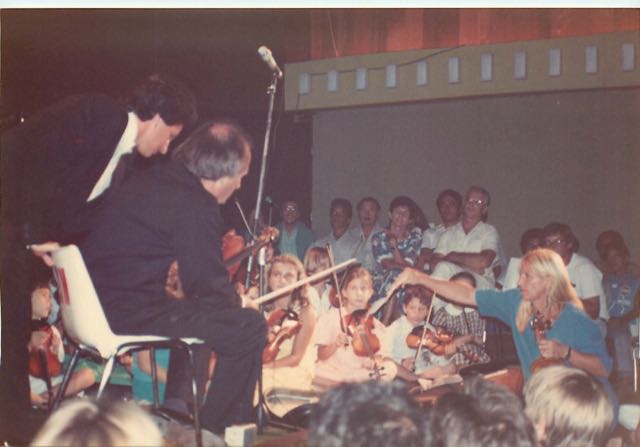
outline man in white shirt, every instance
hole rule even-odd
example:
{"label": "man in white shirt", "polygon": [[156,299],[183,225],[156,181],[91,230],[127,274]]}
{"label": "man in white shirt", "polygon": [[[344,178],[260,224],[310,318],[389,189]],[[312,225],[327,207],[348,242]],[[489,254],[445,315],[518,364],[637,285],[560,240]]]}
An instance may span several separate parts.
{"label": "man in white shirt", "polygon": [[13,278],[2,282],[2,362],[0,366],[0,439],[26,445],[30,439],[19,437],[31,433],[28,413],[30,409],[27,368],[28,359],[27,344],[30,334],[30,302],[28,292],[40,263],[24,248],[30,244],[39,255],[39,243],[54,241],[66,244],[82,242],[100,220],[107,190],[110,186],[121,157],[133,151],[146,158],[167,152],[170,142],[188,125],[194,123],[197,118],[195,97],[183,84],[152,75],[133,91],[127,105],[104,95],[91,94],[69,97],[43,110],[20,125],[2,134],[2,217],[4,242],[2,278]]}
{"label": "man in white shirt", "polygon": [[314,242],[313,246],[316,247],[326,248],[327,245],[330,245],[333,255],[335,263],[339,264],[351,258],[351,242],[347,231],[351,222],[352,216],[352,205],[346,198],[335,198],[331,201],[330,210],[330,223],[332,230],[328,235]]}
{"label": "man in white shirt", "polygon": [[496,255],[499,238],[497,231],[492,225],[483,222],[483,218],[487,214],[490,203],[490,196],[487,190],[478,186],[473,186],[466,192],[463,208],[461,221],[447,229],[442,235],[431,258],[433,277],[448,279],[454,274],[464,270],[469,272],[475,277],[478,289],[487,289],[495,287],[494,275],[491,267]]}
{"label": "man in white shirt", "polygon": [[373,272],[375,265],[375,261],[373,255],[371,241],[373,235],[383,230],[383,227],[378,224],[378,218],[380,210],[380,203],[374,198],[369,196],[361,199],[358,203],[356,208],[358,215],[359,225],[352,228],[347,231],[349,251],[348,259],[355,257],[368,272]]}
{"label": "man in white shirt", "polygon": [[602,286],[602,274],[591,260],[577,253],[579,242],[568,225],[561,223],[551,223],[543,228],[543,247],[553,250],[561,256],[567,268],[570,280],[583,304],[585,310],[594,321],[599,318],[606,321],[608,317],[605,295]]}
{"label": "man in white shirt", "polygon": [[454,225],[459,221],[462,209],[462,197],[460,193],[450,188],[440,192],[436,202],[438,210],[442,223],[436,225],[432,223],[424,232],[420,255],[416,264],[416,268],[431,271],[430,260],[440,238],[446,229]]}

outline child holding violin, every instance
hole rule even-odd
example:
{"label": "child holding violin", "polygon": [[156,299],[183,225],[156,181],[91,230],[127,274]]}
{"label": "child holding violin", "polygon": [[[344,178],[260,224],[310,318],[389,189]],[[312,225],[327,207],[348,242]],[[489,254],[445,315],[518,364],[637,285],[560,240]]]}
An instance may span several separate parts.
{"label": "child holding violin", "polygon": [[432,379],[446,375],[455,373],[455,369],[451,366],[442,353],[439,355],[428,347],[440,346],[437,340],[432,342],[430,335],[435,333],[435,328],[429,324],[427,328],[430,332],[425,335],[425,342],[418,353],[418,347],[423,336],[425,320],[429,314],[433,293],[424,286],[415,286],[411,285],[404,288],[403,307],[404,315],[394,321],[387,329],[387,337],[388,349],[394,362],[398,367],[398,377],[410,381],[414,381],[420,378]]}
{"label": "child holding violin", "polygon": [[373,293],[372,278],[368,271],[360,266],[347,271],[343,280],[340,295],[341,306],[332,308],[318,319],[314,343],[318,346],[318,359],[316,363],[313,381],[314,385],[320,388],[330,388],[344,382],[357,382],[375,379],[392,380],[395,376],[395,365],[390,360],[385,348],[386,327],[371,315],[367,315],[367,304]]}
{"label": "child holding violin", "polygon": [[[314,357],[313,352],[309,347],[316,323],[316,316],[315,311],[309,302],[309,286],[304,285],[291,292],[278,298],[265,306],[265,317],[268,323],[268,341],[263,354],[263,390],[266,394],[272,388],[280,387],[306,390],[310,389]],[[302,263],[295,257],[291,255],[281,255],[273,258],[267,274],[267,283],[269,291],[276,291],[306,277]]]}
{"label": "child holding violin", "polygon": [[[476,309],[468,306],[464,307],[452,303],[448,303],[435,312],[431,321],[434,326],[441,328],[453,338],[444,347],[444,354],[450,364],[455,365],[455,372],[468,365],[489,362],[490,358],[484,349],[483,339],[485,323]],[[467,272],[459,272],[451,277],[450,281],[467,285],[475,289],[476,283],[474,276]]]}
{"label": "child holding violin", "polygon": [[[328,278],[323,278],[310,284],[309,293],[310,291],[309,299],[316,312],[316,316],[319,317],[329,311],[332,306],[330,295],[332,288]],[[331,267],[330,257],[327,249],[320,247],[310,247],[307,251],[303,262],[306,274],[310,276],[327,269]]]}
{"label": "child holding violin", "polygon": [[[30,341],[28,345],[29,353],[29,377],[31,401],[31,405],[46,408],[51,397],[49,391],[55,392],[63,377],[63,365],[65,354],[61,335],[57,328],[46,321],[51,311],[52,305],[51,293],[47,283],[39,283],[34,288],[31,294],[32,312],[32,331]],[[73,395],[91,386],[95,383],[94,373],[90,368],[84,367],[79,363],[71,378],[65,393],[66,396]],[[49,390],[49,386],[55,387]]]}

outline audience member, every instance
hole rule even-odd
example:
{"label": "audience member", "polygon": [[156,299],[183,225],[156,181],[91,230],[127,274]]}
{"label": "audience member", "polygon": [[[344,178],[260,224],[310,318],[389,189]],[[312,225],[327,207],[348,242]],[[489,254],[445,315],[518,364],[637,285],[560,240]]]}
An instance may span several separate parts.
{"label": "audience member", "polygon": [[416,264],[416,268],[423,269],[427,271],[431,271],[431,267],[430,263],[432,255],[441,237],[445,230],[454,225],[459,221],[462,210],[462,197],[460,193],[450,188],[440,192],[437,198],[436,202],[439,214],[442,222],[439,224],[431,224],[423,233],[421,249],[419,258]]}
{"label": "audience member", "polygon": [[282,206],[282,213],[283,221],[276,226],[279,232],[278,249],[279,254],[290,254],[302,261],[307,250],[312,244],[315,239],[313,232],[300,220],[300,213],[298,203],[293,200],[286,200]]}
{"label": "audience member", "polygon": [[[598,261],[594,264],[604,273],[606,273],[606,267],[604,259],[608,247],[612,245],[620,246],[622,245],[626,247],[626,243],[622,235],[618,231],[610,229],[602,232],[598,235],[595,244],[599,257]],[[635,263],[630,263],[630,267],[634,273],[638,274],[640,271]]]}
{"label": "audience member", "polygon": [[464,270],[473,274],[475,278],[479,289],[490,289],[495,288],[495,280],[492,267],[498,248],[498,234],[495,228],[483,221],[490,204],[490,196],[486,189],[478,186],[473,186],[466,192],[461,221],[447,229],[442,235],[434,252],[431,259],[433,275],[438,278],[448,279],[454,274]]}
{"label": "audience member", "polygon": [[[523,233],[520,240],[520,247],[522,255],[524,255],[533,249],[540,248],[542,245],[544,233],[541,228],[530,228]],[[508,290],[517,287],[518,279],[520,270],[521,258],[514,257],[510,259],[509,263],[502,285],[503,285],[502,290]]]}
{"label": "audience member", "polygon": [[312,447],[386,447],[390,446],[421,447],[432,445],[431,439],[424,413],[407,393],[402,384],[370,381],[358,384],[344,384],[325,393],[312,413],[310,423],[308,445]]}
{"label": "audience member", "polygon": [[359,201],[356,208],[358,215],[359,225],[351,228],[348,232],[352,249],[349,258],[355,257],[361,265],[371,273],[373,273],[375,266],[375,261],[372,250],[372,239],[373,235],[384,230],[378,223],[378,217],[380,209],[380,204],[374,197],[365,197]]}
{"label": "audience member", "polygon": [[616,373],[618,382],[622,387],[630,390],[633,381],[632,334],[629,326],[636,321],[640,312],[640,276],[632,274],[629,264],[629,252],[624,242],[609,245],[605,250],[603,258],[606,267],[603,282],[603,288],[606,296],[607,310],[610,318],[607,322],[607,338],[613,347],[614,359],[614,369]]}
{"label": "audience member", "polygon": [[[392,200],[389,209],[389,225],[387,230],[376,233],[372,239],[372,250],[376,263],[373,275],[374,300],[387,296],[388,289],[402,269],[414,266],[419,255],[422,232],[415,224],[415,201],[405,196],[398,196]],[[402,293],[398,293],[395,300],[390,302],[387,306],[383,322],[387,324],[401,314]]]}
{"label": "audience member", "polygon": [[473,447],[477,446],[490,447],[536,447],[535,431],[531,422],[527,417],[517,396],[503,386],[484,380],[479,377],[473,377],[465,381],[464,391],[447,393],[436,402],[429,415],[430,432],[434,438],[431,444],[424,444],[436,447]]}
{"label": "audience member", "polygon": [[159,429],[151,418],[141,409],[131,402],[102,400],[76,399],[64,403],[60,408],[51,415],[32,441],[31,446],[88,447],[106,447],[110,446],[135,447],[147,446],[156,447],[164,445],[164,439]]}
{"label": "audience member", "polygon": [[608,317],[605,296],[602,287],[602,274],[589,259],[577,253],[579,246],[579,242],[568,225],[560,223],[551,223],[544,227],[543,246],[556,252],[562,259],[566,267],[570,280],[583,304],[585,310],[590,317],[595,320],[599,318],[606,321]]}
{"label": "audience member", "polygon": [[[132,382],[132,392],[134,399],[149,402],[154,402],[153,390],[151,354],[149,350],[144,350],[133,353],[131,366]],[[169,363],[170,349],[155,349],[155,359],[157,367],[158,393],[159,402],[162,403],[164,400],[165,389],[167,380],[167,371]]]}
{"label": "audience member", "polygon": [[610,433],[613,419],[613,409],[602,386],[588,374],[582,370],[558,365],[545,367],[536,372],[526,384],[524,389],[525,409],[536,429],[540,446],[562,446],[599,447],[604,446]]}
{"label": "audience member", "polygon": [[324,248],[330,244],[335,263],[339,264],[351,258],[353,249],[349,235],[347,231],[350,225],[352,216],[352,205],[347,199],[341,198],[336,198],[331,201],[330,210],[330,223],[332,230],[328,235],[314,242],[312,246]]}

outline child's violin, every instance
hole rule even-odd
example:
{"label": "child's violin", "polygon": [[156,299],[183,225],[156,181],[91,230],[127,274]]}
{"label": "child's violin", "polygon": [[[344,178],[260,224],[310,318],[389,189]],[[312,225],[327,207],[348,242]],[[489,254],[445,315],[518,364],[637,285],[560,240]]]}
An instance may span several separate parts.
{"label": "child's violin", "polygon": [[45,321],[39,320],[32,322],[32,331],[38,331],[45,332],[47,337],[42,348],[30,348],[29,353],[29,374],[37,378],[45,379],[62,374],[62,365],[56,352],[53,352],[53,340],[54,338],[52,326]]}
{"label": "child's violin", "polygon": [[445,346],[453,340],[454,335],[443,328],[439,327],[435,327],[433,330],[425,327],[424,325],[417,325],[406,338],[407,346],[412,349],[417,349],[421,346],[427,349],[437,355],[442,356],[445,352]]}
{"label": "child's violin", "polygon": [[263,363],[270,363],[276,359],[281,345],[285,340],[294,336],[299,332],[301,325],[297,313],[289,309],[277,309],[272,312],[267,321],[270,335],[269,340],[263,351]]}
{"label": "child's violin", "polygon": [[380,340],[374,333],[374,316],[367,313],[367,309],[360,309],[353,312],[345,317],[345,321],[349,335],[353,337],[352,345],[354,353],[358,356],[365,357],[371,357],[380,350]]}

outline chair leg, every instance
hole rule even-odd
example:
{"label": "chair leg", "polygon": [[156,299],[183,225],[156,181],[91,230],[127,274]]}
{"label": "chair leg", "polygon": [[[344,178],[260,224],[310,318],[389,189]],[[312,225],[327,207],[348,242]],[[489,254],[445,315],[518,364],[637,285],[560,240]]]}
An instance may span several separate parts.
{"label": "chair leg", "polygon": [[193,351],[190,346],[186,345],[186,348],[189,355],[189,365],[191,372],[192,379],[193,407],[193,413],[196,442],[197,447],[202,447],[202,434],[201,430],[199,414],[200,408],[200,400],[198,395],[196,379],[196,373],[194,356]]}
{"label": "chair leg", "polygon": [[81,350],[78,346],[75,350],[72,356],[69,364],[64,374],[63,379],[58,390],[54,399],[50,406],[51,410],[57,409],[61,402],[65,392],[67,388],[72,374],[78,361]]}
{"label": "chair leg", "polygon": [[96,397],[98,400],[101,396],[109,380],[114,364],[117,355],[112,355],[108,360],[106,364],[102,375],[100,384],[98,392]]}
{"label": "chair leg", "polygon": [[154,404],[153,406],[154,410],[158,410],[160,405],[159,404],[159,393],[158,389],[159,387],[157,373],[157,365],[155,353],[155,348],[151,348],[150,351],[151,375],[152,377],[152,385]]}

